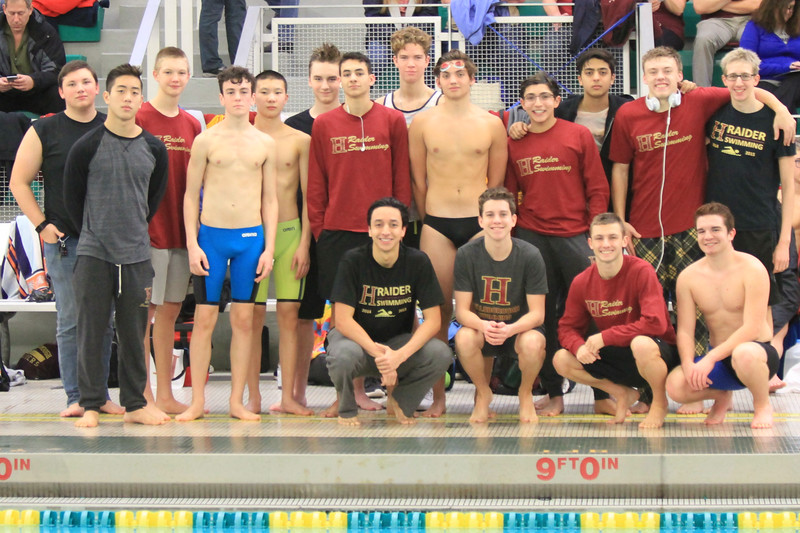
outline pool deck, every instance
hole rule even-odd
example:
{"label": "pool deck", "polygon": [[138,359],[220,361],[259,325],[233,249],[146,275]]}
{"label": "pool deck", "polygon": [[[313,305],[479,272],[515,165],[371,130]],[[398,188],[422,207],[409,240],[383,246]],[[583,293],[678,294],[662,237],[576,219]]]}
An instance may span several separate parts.
{"label": "pool deck", "polygon": [[[714,510],[731,509],[798,511],[800,502],[800,394],[773,394],[774,428],[752,431],[750,393],[737,392],[725,423],[711,427],[703,425],[704,415],[668,415],[663,429],[639,430],[643,415],[634,415],[622,425],[607,425],[609,417],[592,414],[590,389],[580,386],[566,397],[566,413],[534,424],[518,424],[516,396],[496,396],[492,406],[499,415],[486,425],[469,424],[474,387],[460,380],[448,394],[448,413],[440,419],[420,419],[414,426],[402,426],[383,412],[361,414],[361,427],[341,427],[335,419],[268,414],[259,423],[235,421],[225,415],[230,384],[228,375],[213,375],[207,387],[207,406],[212,413],[198,421],[153,427],[124,424],[119,416],[102,415],[100,428],[82,429],[57,416],[65,397],[58,381],[30,382],[0,395],[0,508],[76,508],[324,510],[467,510],[471,511],[530,510]],[[316,412],[328,406],[335,396],[332,388],[309,387],[308,404]],[[264,409],[280,397],[274,379],[265,377],[261,386]],[[175,397],[188,402],[190,389],[178,389]]]}

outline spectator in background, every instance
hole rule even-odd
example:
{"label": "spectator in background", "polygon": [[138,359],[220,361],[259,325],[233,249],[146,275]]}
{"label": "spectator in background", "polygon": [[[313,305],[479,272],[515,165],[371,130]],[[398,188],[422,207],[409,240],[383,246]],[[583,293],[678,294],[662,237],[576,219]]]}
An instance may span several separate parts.
{"label": "spectator in background", "polygon": [[101,3],[96,0],[33,0],[32,6],[43,15],[48,23],[56,29],[61,24],[83,27],[93,27],[97,22],[98,12],[100,7],[109,8],[109,0],[103,0]]}
{"label": "spectator in background", "polygon": [[59,94],[57,80],[59,72],[66,62],[66,58],[64,48],[56,30],[45,21],[42,14],[34,10],[30,0],[7,0],[3,7],[3,13],[0,17],[0,29],[4,38],[0,39],[0,111],[27,111],[42,115],[61,111],[65,109],[65,105]]}
{"label": "spectator in background", "polygon": [[245,18],[247,6],[245,0],[202,0],[198,32],[201,60],[201,67],[205,77],[216,77],[225,67],[218,51],[218,31],[217,27],[224,10],[228,52],[231,64],[234,62]]}
{"label": "spectator in background", "polygon": [[653,13],[653,20],[655,40],[655,46],[667,46],[679,50],[684,49],[684,26],[683,13],[686,4],[686,0],[650,0]]}
{"label": "spectator in background", "polygon": [[[265,0],[270,7],[276,8],[273,18],[298,18],[298,11],[299,0]],[[279,52],[294,54],[294,27],[285,27],[279,32],[278,41],[278,48]],[[271,19],[267,27],[271,30],[272,24]]]}
{"label": "spectator in background", "polygon": [[795,0],[763,0],[761,6],[752,14],[752,20],[747,23],[740,42],[741,47],[754,51],[761,60],[759,71],[761,79],[757,86],[773,93],[789,110],[794,110],[800,102],[800,32],[800,10],[795,10]]}
{"label": "spectator in background", "polygon": [[761,5],[761,0],[693,0],[694,10],[704,19],[697,24],[697,34],[694,41],[692,64],[692,71],[695,83],[702,88],[711,86],[715,53],[729,42],[738,41],[742,38],[742,33],[751,15]]}

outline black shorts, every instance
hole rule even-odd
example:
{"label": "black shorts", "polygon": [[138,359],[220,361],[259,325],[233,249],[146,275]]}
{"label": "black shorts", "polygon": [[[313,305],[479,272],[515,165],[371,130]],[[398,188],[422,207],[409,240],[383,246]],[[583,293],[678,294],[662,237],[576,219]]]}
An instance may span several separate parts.
{"label": "black shorts", "polygon": [[[518,335],[515,335],[510,337],[501,345],[494,345],[490,344],[484,340],[484,344],[482,350],[483,357],[495,357],[510,356],[517,360],[518,356],[515,350],[515,343]],[[545,334],[545,329],[543,325],[533,328],[533,331],[537,331],[544,336]]]}
{"label": "black shorts", "polygon": [[322,317],[324,313],[325,303],[325,299],[320,297],[319,293],[318,272],[318,268],[319,262],[316,249],[316,242],[312,236],[309,248],[310,265],[306,278],[305,290],[298,313],[298,318],[302,320],[314,320]]}
{"label": "black shorts", "polygon": [[[646,386],[647,382],[639,373],[632,351],[630,347],[606,346],[600,349],[600,359],[582,367],[593,377],[599,379],[607,379],[613,383],[633,388],[640,388]],[[676,346],[667,343],[658,338],[651,337],[659,347],[662,359],[666,364],[668,372],[680,364],[680,360]]]}
{"label": "black shorts", "polygon": [[772,306],[782,302],[782,297],[778,288],[774,272],[773,254],[777,244],[777,233],[771,230],[741,231],[737,230],[733,243],[734,249],[755,256],[765,267],[769,275],[770,283],[770,288],[768,304]]}
{"label": "black shorts", "polygon": [[330,300],[338,266],[347,251],[370,242],[370,236],[366,233],[332,230],[323,230],[317,241],[319,296],[324,300]]}

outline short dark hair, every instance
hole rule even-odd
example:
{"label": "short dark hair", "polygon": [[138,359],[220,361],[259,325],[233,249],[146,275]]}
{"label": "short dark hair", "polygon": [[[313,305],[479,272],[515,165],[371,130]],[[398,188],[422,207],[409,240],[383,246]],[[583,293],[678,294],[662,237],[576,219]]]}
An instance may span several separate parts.
{"label": "short dark hair", "polygon": [[368,56],[360,52],[348,52],[341,55],[339,62],[340,72],[341,74],[341,65],[346,61],[355,61],[360,62],[366,64],[368,73],[371,74],[373,73],[371,61]]}
{"label": "short dark hair", "polygon": [[695,226],[699,217],[714,215],[722,216],[725,227],[729,231],[735,228],[735,224],[734,217],[730,209],[725,205],[718,202],[710,202],[700,206],[695,213]]}
{"label": "short dark hair", "polygon": [[443,63],[455,60],[463,60],[465,63],[465,67],[470,78],[475,78],[478,71],[478,67],[467,54],[460,50],[454,49],[456,50],[451,50],[442,55],[436,63],[433,71],[435,79],[439,77],[441,73],[441,66]]}
{"label": "short dark hair", "polygon": [[480,195],[478,200],[479,208],[479,214],[483,217],[483,209],[486,202],[492,200],[496,200],[507,201],[512,215],[516,213],[517,209],[516,202],[516,196],[504,187],[500,187],[490,188],[486,190]]}
{"label": "short dark hair", "polygon": [[367,219],[368,226],[371,226],[371,217],[375,209],[382,207],[390,207],[398,209],[401,215],[402,227],[407,227],[409,222],[409,215],[408,208],[405,204],[393,197],[384,197],[372,203],[368,210]]}
{"label": "short dark hair", "polygon": [[337,47],[333,44],[326,42],[312,51],[309,61],[309,74],[313,63],[318,62],[324,63],[339,64],[341,57],[341,53]]}
{"label": "short dark hair", "polygon": [[255,86],[261,80],[278,80],[282,82],[284,86],[284,90],[288,90],[288,87],[286,79],[283,75],[276,71],[272,70],[265,70],[258,74],[255,78]]}
{"label": "short dark hair", "polygon": [[625,233],[625,227],[624,222],[621,217],[616,214],[612,212],[605,212],[607,213],[602,213],[595,216],[590,224],[590,228],[589,235],[591,238],[592,230],[595,226],[604,225],[617,224],[620,226],[623,236]]}
{"label": "short dark hair", "polygon": [[109,71],[106,81],[106,91],[110,91],[112,89],[117,78],[123,76],[132,76],[138,78],[141,88],[141,78],[142,72],[140,68],[127,63],[118,66]]}
{"label": "short dark hair", "polygon": [[221,95],[223,92],[223,84],[226,82],[230,82],[236,85],[240,85],[245,82],[249,82],[251,86],[251,92],[255,91],[255,80],[251,72],[247,68],[235,65],[226,68],[219,73],[217,77]]}
{"label": "short dark hair", "polygon": [[612,54],[605,49],[599,48],[591,48],[582,53],[576,60],[576,68],[579,75],[582,72],[584,65],[589,61],[593,59],[597,59],[607,63],[612,74],[615,74],[616,65],[616,61]]}
{"label": "short dark hair", "polygon": [[520,88],[519,95],[520,99],[524,98],[525,91],[529,86],[542,84],[548,86],[555,98],[556,97],[560,96],[560,88],[554,79],[545,73],[540,71],[535,74],[524,79],[520,84]]}
{"label": "short dark hair", "polygon": [[58,87],[61,88],[63,83],[63,79],[68,75],[76,71],[83,69],[87,69],[91,74],[96,83],[98,82],[98,77],[95,70],[85,61],[81,60],[73,60],[66,63],[59,72],[58,79]]}

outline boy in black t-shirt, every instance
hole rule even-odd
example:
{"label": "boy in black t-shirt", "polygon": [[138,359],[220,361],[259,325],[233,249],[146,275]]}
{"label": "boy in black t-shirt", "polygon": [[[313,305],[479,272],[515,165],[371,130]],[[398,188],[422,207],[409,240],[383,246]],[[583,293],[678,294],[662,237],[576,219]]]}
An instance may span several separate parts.
{"label": "boy in black t-shirt", "polygon": [[[439,308],[443,299],[432,265],[424,253],[401,245],[408,223],[408,211],[406,206],[394,198],[383,198],[370,205],[367,216],[371,243],[348,251],[339,266],[332,293],[336,318],[335,328],[328,334],[328,369],[339,398],[339,423],[346,425],[359,425],[352,378],[363,376],[380,376],[389,393],[387,408],[402,424],[412,424],[415,409],[436,380],[445,372],[451,361],[451,353],[446,344],[435,338],[441,320]],[[415,309],[418,301],[425,321],[414,331]]]}
{"label": "boy in black t-shirt", "polygon": [[459,360],[476,387],[475,403],[470,422],[483,423],[491,416],[489,406],[492,399],[492,392],[489,386],[494,357],[517,353],[522,378],[519,389],[520,421],[526,423],[538,421],[532,397],[533,384],[544,362],[546,341],[544,336],[545,296],[548,291],[545,265],[541,253],[533,244],[510,237],[517,220],[515,196],[503,187],[487,189],[479,198],[479,223],[485,235],[465,244],[458,250],[455,261],[454,284],[457,320],[463,325],[455,339]]}

